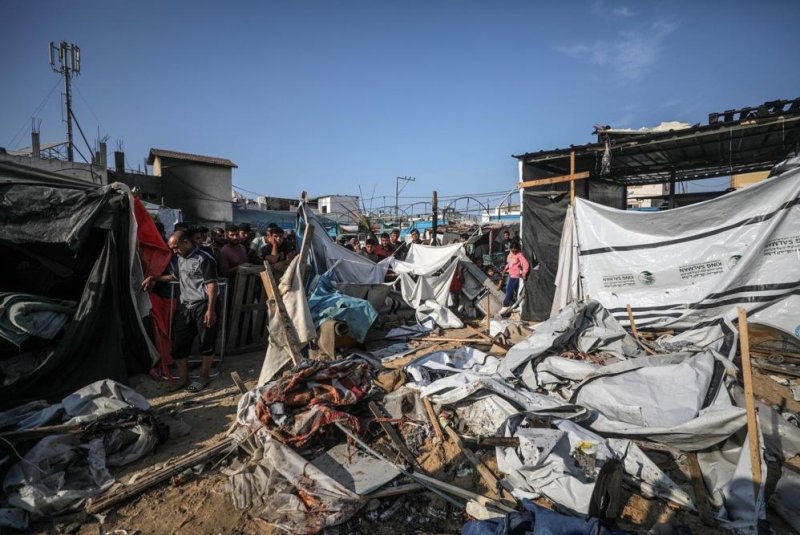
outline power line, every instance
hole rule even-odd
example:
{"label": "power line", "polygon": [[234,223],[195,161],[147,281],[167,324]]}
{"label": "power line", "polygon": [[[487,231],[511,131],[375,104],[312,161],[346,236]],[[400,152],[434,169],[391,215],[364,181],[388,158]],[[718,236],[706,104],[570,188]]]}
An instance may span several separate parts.
{"label": "power line", "polygon": [[[34,110],[32,117],[37,117],[41,112],[46,104],[49,100],[55,90],[60,84],[62,80],[58,80],[40,103]],[[16,142],[18,137],[20,137],[28,123],[28,119],[26,118],[21,127],[17,132],[8,145],[9,147],[13,147]]]}

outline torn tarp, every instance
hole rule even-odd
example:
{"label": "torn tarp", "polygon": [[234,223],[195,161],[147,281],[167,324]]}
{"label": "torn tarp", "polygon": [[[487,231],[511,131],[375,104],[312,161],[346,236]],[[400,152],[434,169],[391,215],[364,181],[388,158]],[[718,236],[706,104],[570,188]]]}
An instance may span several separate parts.
{"label": "torn tarp", "polygon": [[31,337],[50,339],[55,338],[74,313],[76,302],[53,299],[41,296],[22,293],[0,292],[0,336],[18,346]]}
{"label": "torn tarp", "polygon": [[511,378],[520,367],[530,361],[544,355],[549,351],[558,351],[572,341],[580,352],[606,353],[620,359],[635,357],[643,353],[635,341],[613,317],[596,301],[570,303],[557,315],[538,325],[534,333],[524,340],[514,345],[507,353],[500,366],[500,373],[505,377]]}
{"label": "torn tarp", "polygon": [[683,353],[667,355],[656,355],[629,360],[601,367],[575,388],[571,401],[591,409],[596,416],[589,425],[594,431],[648,439],[690,451],[694,451],[718,444],[746,425],[745,409],[733,405],[724,383],[727,360],[710,350],[699,354]]}
{"label": "torn tarp", "polygon": [[359,342],[363,342],[371,326],[377,318],[378,314],[372,305],[366,300],[348,296],[337,290],[331,278],[333,273],[329,272],[318,277],[316,286],[308,300],[311,315],[317,329],[325,320],[333,320],[347,324],[349,328],[349,334]]}

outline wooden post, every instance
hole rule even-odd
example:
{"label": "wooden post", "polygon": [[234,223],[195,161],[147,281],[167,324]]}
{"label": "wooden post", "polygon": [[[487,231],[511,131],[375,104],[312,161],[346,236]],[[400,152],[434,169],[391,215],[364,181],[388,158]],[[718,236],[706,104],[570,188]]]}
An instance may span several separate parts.
{"label": "wooden post", "polygon": [[627,304],[626,306],[628,318],[629,320],[631,331],[635,339],[639,342],[639,337],[633,314],[631,305]]}
{"label": "wooden post", "polygon": [[438,195],[436,191],[433,191],[432,198],[432,238],[431,245],[437,245],[438,223]]}
{"label": "wooden post", "polygon": [[755,494],[754,499],[757,499],[762,480],[759,436],[752,384],[752,371],[749,350],[749,337],[746,311],[739,306],[738,311],[738,325],[740,340],[740,348],[742,364],[742,373],[747,419],[750,458]]}
{"label": "wooden post", "polygon": [[575,152],[573,149],[570,153],[570,205],[574,207],[575,195]]}
{"label": "wooden post", "polygon": [[277,308],[277,313],[276,317],[279,324],[279,328],[284,332],[289,352],[294,364],[298,365],[303,359],[300,353],[300,346],[297,334],[286,310],[271,268],[268,262],[264,261],[265,271],[260,274],[264,286],[268,297],[268,303]]}
{"label": "wooden post", "polygon": [[440,425],[439,421],[431,402],[427,397],[421,399],[422,400],[432,427],[436,436],[439,441],[443,440],[443,432]]}

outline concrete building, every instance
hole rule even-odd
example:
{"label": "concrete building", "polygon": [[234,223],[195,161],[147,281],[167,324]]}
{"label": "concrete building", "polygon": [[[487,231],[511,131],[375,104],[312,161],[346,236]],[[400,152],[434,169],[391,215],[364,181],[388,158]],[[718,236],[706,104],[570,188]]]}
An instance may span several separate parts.
{"label": "concrete building", "polygon": [[67,177],[79,179],[97,185],[106,185],[108,181],[105,162],[106,147],[104,143],[100,143],[100,150],[92,157],[92,163],[73,162],[67,161],[62,153],[66,146],[66,142],[47,143],[41,145],[39,132],[33,132],[31,136],[31,146],[18,150],[7,150],[0,147],[0,161],[8,162],[32,167]]}
{"label": "concrete building", "polygon": [[155,148],[151,148],[147,163],[153,167],[153,177],[160,177],[164,205],[182,210],[185,219],[194,222],[206,222],[210,223],[229,222],[233,220],[232,201],[231,197],[232,187],[232,169],[238,166],[228,159],[193,154]]}
{"label": "concrete building", "polygon": [[359,204],[359,197],[348,195],[326,195],[311,199],[310,203],[316,203],[318,213],[327,217],[341,224],[357,224],[359,215],[361,211]]}
{"label": "concrete building", "polygon": [[[662,203],[661,196],[669,194],[669,184],[646,184],[642,185],[632,185],[627,187],[627,208],[650,208],[657,207]],[[653,198],[659,197],[657,200]]]}

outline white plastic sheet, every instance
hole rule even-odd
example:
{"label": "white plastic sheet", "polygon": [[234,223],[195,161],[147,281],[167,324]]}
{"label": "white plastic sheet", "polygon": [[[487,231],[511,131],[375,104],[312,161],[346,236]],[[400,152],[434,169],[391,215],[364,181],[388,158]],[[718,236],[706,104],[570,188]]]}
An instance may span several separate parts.
{"label": "white plastic sheet", "polygon": [[[709,201],[663,212],[640,212],[616,210],[576,198],[575,212],[580,259],[580,273],[584,292],[603,303],[621,323],[627,324],[626,304],[632,305],[638,326],[686,329],[713,324],[721,319],[733,320],[738,306],[753,312],[778,304],[800,288],[800,206],[800,169],[790,169],[779,176]],[[783,329],[793,333],[799,324],[800,309],[794,307],[781,313],[796,327]]]}

